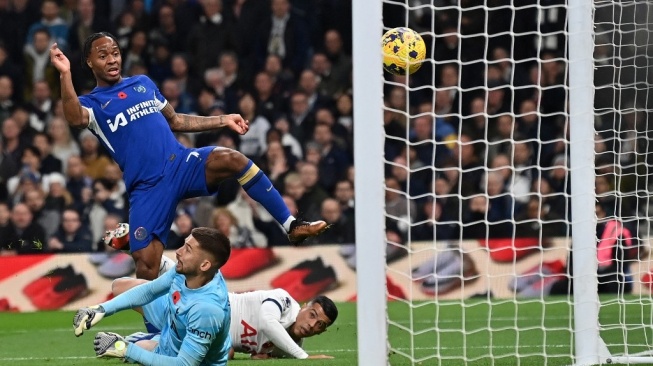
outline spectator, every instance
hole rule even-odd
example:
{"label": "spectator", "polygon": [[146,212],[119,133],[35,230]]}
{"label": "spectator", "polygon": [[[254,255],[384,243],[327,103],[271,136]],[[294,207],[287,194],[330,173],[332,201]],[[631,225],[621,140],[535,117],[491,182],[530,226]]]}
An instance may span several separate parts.
{"label": "spectator", "polygon": [[203,10],[203,14],[190,32],[187,44],[187,50],[191,57],[194,72],[198,75],[203,75],[205,70],[217,64],[221,52],[236,48],[232,44],[231,25],[226,23],[225,18],[222,13],[223,7],[222,0],[205,0],[200,3]]}
{"label": "spectator", "polygon": [[306,63],[306,59],[310,48],[309,43],[307,26],[299,16],[291,11],[291,5],[289,0],[271,0],[271,7],[272,13],[270,17],[264,19],[260,27],[261,31],[258,37],[257,44],[257,57],[259,61],[259,67],[264,64],[265,57],[269,54],[274,54],[279,56],[282,60],[284,68],[293,72],[293,74],[298,75]]}
{"label": "spectator", "polygon": [[275,120],[274,124],[274,128],[281,133],[281,142],[284,148],[289,150],[292,155],[297,159],[301,159],[303,155],[302,147],[299,141],[291,132],[291,124],[286,116],[281,116]]}
{"label": "spectator", "polygon": [[304,162],[299,165],[298,171],[305,190],[304,194],[304,198],[314,202],[319,208],[323,201],[329,197],[326,190],[319,184],[320,178],[320,174],[316,165],[308,162]]}
{"label": "spectator", "polygon": [[324,33],[324,50],[331,64],[331,77],[335,80],[337,80],[340,85],[337,89],[341,91],[345,91],[350,87],[351,83],[352,61],[350,56],[346,54],[343,45],[342,35],[336,29],[330,29]]}
{"label": "spectator", "polygon": [[196,107],[192,96],[186,92],[182,93],[179,86],[178,82],[172,79],[167,79],[162,82],[161,92],[171,106],[174,107],[177,113],[183,113],[187,114],[191,113],[195,113]]}
{"label": "spectator", "polygon": [[[189,64],[186,56],[182,54],[174,54],[171,60],[172,79],[178,83],[181,93],[187,93],[193,97],[197,97],[202,89],[201,82],[197,77],[190,73]],[[220,0],[211,0],[215,2]]]}
{"label": "spectator", "polygon": [[288,154],[279,141],[273,141],[268,144],[266,152],[260,158],[260,164],[256,163],[266,174],[274,185],[279,191],[283,191],[283,183],[286,176],[292,171],[292,167],[294,167],[296,160],[292,156]]}
{"label": "spectator", "polygon": [[166,249],[177,249],[183,246],[186,239],[191,233],[193,228],[197,227],[193,220],[192,216],[186,211],[180,210],[177,214],[172,226],[166,245]]}
{"label": "spectator", "polygon": [[353,183],[346,179],[342,179],[336,183],[333,195],[338,202],[340,206],[342,213],[347,220],[354,222],[355,218],[354,201],[354,190]]}
{"label": "spectator", "polygon": [[222,98],[227,106],[228,110],[231,111],[235,106],[237,101],[241,95],[242,91],[245,87],[244,83],[250,79],[245,80],[245,76],[240,73],[239,60],[237,55],[235,52],[227,50],[221,53],[218,64],[220,70],[224,81],[224,89]]}
{"label": "spectator", "polygon": [[62,172],[66,172],[68,167],[68,161],[71,156],[75,155],[79,156],[80,152],[79,146],[72,136],[67,123],[62,117],[54,116],[48,127],[48,134],[52,140],[52,149],[51,154],[62,162]]}
{"label": "spectator", "polygon": [[41,5],[41,20],[31,25],[28,30],[25,42],[26,44],[32,41],[36,33],[44,29],[48,35],[48,41],[50,41],[50,35],[54,44],[55,41],[61,49],[66,50],[68,49],[68,37],[69,29],[67,24],[59,15],[59,6],[56,0],[44,0]]}
{"label": "spectator", "polygon": [[422,207],[417,217],[415,225],[410,228],[411,239],[415,241],[438,241],[454,239],[457,234],[454,225],[441,221],[443,206],[440,201],[431,199],[426,201]]}
{"label": "spectator", "polygon": [[48,250],[54,252],[68,252],[72,253],[77,252],[89,252],[93,251],[93,238],[91,232],[86,226],[82,224],[79,214],[75,209],[64,209],[62,216],[62,222],[61,226],[57,232],[48,242]]}
{"label": "spectator", "polygon": [[313,135],[313,140],[319,145],[321,157],[319,165],[320,177],[320,185],[328,192],[332,192],[336,181],[342,177],[342,173],[345,172],[350,163],[349,156],[345,151],[335,144],[331,128],[327,123],[320,123],[316,125]]}
{"label": "spectator", "polygon": [[42,176],[40,172],[41,166],[41,158],[40,151],[35,147],[29,144],[23,151],[20,162],[22,167],[19,174],[10,178],[7,183],[8,193],[14,197],[14,200],[22,200],[25,193],[25,186],[21,183],[30,182],[38,185],[41,182]]}
{"label": "spectator", "polygon": [[0,76],[0,121],[3,121],[9,117],[12,113],[14,109],[15,105],[14,97],[13,82],[11,78],[7,76]]}
{"label": "spectator", "polygon": [[46,208],[61,211],[70,206],[74,203],[71,193],[67,190],[65,178],[61,173],[52,173],[44,177],[43,182],[43,189],[48,194],[46,198]]}
{"label": "spectator", "polygon": [[280,56],[273,54],[269,54],[266,59],[263,71],[271,77],[273,84],[273,94],[287,99],[291,90],[294,86],[294,77],[291,72],[283,68]]}
{"label": "spectator", "polygon": [[50,136],[45,133],[40,132],[35,135],[32,141],[32,145],[37,148],[40,153],[41,160],[40,169],[40,173],[44,175],[56,172],[58,173],[62,173],[62,162],[51,154],[52,149],[51,140]]}
{"label": "spectator", "polygon": [[149,75],[154,80],[157,85],[159,85],[166,79],[172,77],[172,72],[170,64],[171,62],[171,51],[166,44],[156,42],[152,42],[152,46],[153,50],[150,59]]}
{"label": "spectator", "polygon": [[122,69],[127,71],[132,70],[132,66],[140,64],[146,65],[149,64],[149,56],[147,50],[148,41],[146,32],[141,30],[135,30],[130,36],[128,46],[122,52]]}
{"label": "spectator", "polygon": [[258,109],[258,113],[264,117],[269,121],[272,121],[281,114],[283,109],[282,100],[282,96],[274,92],[273,78],[267,72],[260,72],[255,76],[254,83],[254,88]]}
{"label": "spectator", "polygon": [[312,69],[307,69],[301,72],[296,90],[303,92],[307,97],[309,111],[314,113],[318,109],[324,107],[332,107],[330,98],[320,93],[319,90],[320,78]]}
{"label": "spectator", "polygon": [[315,121],[314,114],[311,112],[308,100],[308,96],[304,93],[300,91],[295,91],[290,97],[290,106],[288,119],[291,124],[290,133],[299,141],[304,141],[308,139],[313,135],[313,131],[315,127]]}
{"label": "spectator", "polygon": [[[11,56],[5,42],[4,43],[0,36],[0,76],[6,76],[11,80],[11,84],[15,90],[15,91],[11,88],[3,93],[10,95],[13,102],[20,103],[22,102],[23,92],[22,93],[23,84],[22,71],[20,65],[18,65],[10,58]],[[22,56],[22,53],[17,55]]]}
{"label": "spectator", "polygon": [[412,222],[417,215],[416,205],[414,200],[407,199],[404,192],[401,187],[399,181],[394,177],[386,177],[385,182],[385,207],[387,215],[396,219],[405,220]]}
{"label": "spectator", "polygon": [[70,53],[77,55],[81,55],[81,49],[87,37],[93,33],[105,31],[110,32],[112,31],[112,24],[104,17],[96,15],[95,0],[78,0],[76,6],[76,18],[72,23],[69,33],[68,42]]}
{"label": "spectator", "polygon": [[175,18],[175,9],[170,4],[164,4],[159,7],[158,14],[158,26],[151,30],[149,34],[149,38],[152,43],[156,45],[165,45],[167,49],[174,53],[179,53],[184,51],[185,43],[184,35],[178,32],[177,24]]}
{"label": "spectator", "polygon": [[256,247],[257,245],[253,241],[250,230],[243,226],[239,225],[238,219],[236,217],[231,211],[225,208],[217,208],[214,212],[212,218],[213,227],[219,230],[223,235],[227,236],[230,240],[232,248],[239,248]]}
{"label": "spectator", "polygon": [[13,156],[6,153],[4,147],[4,142],[2,138],[0,138],[0,201],[5,201],[7,197],[7,183],[10,178],[18,174],[20,166],[17,160],[14,159]]}
{"label": "spectator", "polygon": [[327,198],[322,202],[321,211],[322,219],[330,224],[330,229],[322,235],[316,239],[319,244],[351,244],[355,243],[355,229],[354,222],[349,220],[343,213],[339,203],[335,199]]}
{"label": "spectator", "polygon": [[14,253],[9,248],[10,242],[8,241],[13,233],[13,228],[10,220],[11,218],[11,211],[6,201],[0,199],[0,256]]}
{"label": "spectator", "polygon": [[45,131],[46,126],[52,117],[55,104],[55,102],[52,98],[50,87],[47,82],[43,80],[40,80],[34,83],[32,98],[29,102],[30,117],[29,122],[31,127],[33,127],[36,131],[41,132]]}
{"label": "spectator", "polygon": [[8,236],[0,238],[2,242],[1,248],[20,254],[28,254],[43,253],[46,241],[45,230],[37,223],[33,221],[33,216],[28,206],[23,203],[19,203],[13,206],[11,217],[11,222]]}
{"label": "spectator", "polygon": [[55,95],[60,95],[60,87],[58,73],[55,68],[50,62],[50,57],[49,48],[53,42],[52,42],[50,34],[46,28],[40,28],[34,31],[29,43],[25,45],[24,54],[24,61],[25,79],[27,82],[24,92],[24,100],[28,101],[32,100],[34,84],[42,80],[46,82],[50,88],[51,92]]}
{"label": "spectator", "polygon": [[80,156],[76,155],[73,155],[69,157],[67,164],[66,177],[66,187],[70,194],[75,205],[81,206],[87,204],[90,200],[92,196],[92,191],[93,179],[86,174],[85,167]]}
{"label": "spectator", "polygon": [[349,135],[348,140],[353,142],[353,103],[352,96],[347,93],[343,93],[337,97],[336,102],[336,111],[337,123],[341,125],[347,129]]}
{"label": "spectator", "polygon": [[246,134],[241,136],[239,151],[251,159],[257,159],[267,149],[266,142],[266,135],[270,127],[269,121],[264,117],[257,114],[257,108],[255,99],[251,94],[247,93],[240,98],[239,105],[239,111],[243,118],[249,121],[249,130]]}
{"label": "spectator", "polygon": [[320,218],[320,202],[313,201],[306,193],[306,189],[299,174],[295,173],[291,173],[286,176],[284,182],[284,194],[290,197],[296,202],[298,214],[306,220],[316,220]]}
{"label": "spectator", "polygon": [[42,189],[40,187],[27,191],[24,196],[24,202],[30,210],[33,216],[33,220],[43,228],[45,233],[45,237],[48,239],[53,236],[58,229],[61,222],[61,212],[57,210],[45,207],[45,194]]}
{"label": "spectator", "polygon": [[111,162],[111,161],[106,155],[100,154],[100,146],[96,137],[88,130],[83,130],[79,137],[81,143],[82,159],[85,167],[85,171],[88,176],[94,179],[101,178],[106,168]]}

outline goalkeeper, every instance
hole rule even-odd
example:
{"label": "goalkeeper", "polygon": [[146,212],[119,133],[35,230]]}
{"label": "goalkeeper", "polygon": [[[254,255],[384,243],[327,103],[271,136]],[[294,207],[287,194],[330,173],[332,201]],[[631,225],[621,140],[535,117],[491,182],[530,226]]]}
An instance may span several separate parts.
{"label": "goalkeeper", "polygon": [[174,271],[169,271],[154,281],[137,286],[111,300],[95,306],[78,310],[74,317],[73,325],[76,336],[80,336],[83,332],[99,322],[104,317],[120,311],[147,304],[160,296],[166,295],[169,311],[157,346],[152,352],[127,341],[117,334],[108,332],[99,332],[94,340],[95,351],[98,357],[112,357],[121,358],[144,365],[166,366],[171,365],[226,365],[231,345],[229,333],[230,325],[230,309],[227,288],[219,269],[228,260],[230,253],[230,244],[229,239],[212,228],[195,228],[187,238],[183,246],[176,251],[177,264]]}

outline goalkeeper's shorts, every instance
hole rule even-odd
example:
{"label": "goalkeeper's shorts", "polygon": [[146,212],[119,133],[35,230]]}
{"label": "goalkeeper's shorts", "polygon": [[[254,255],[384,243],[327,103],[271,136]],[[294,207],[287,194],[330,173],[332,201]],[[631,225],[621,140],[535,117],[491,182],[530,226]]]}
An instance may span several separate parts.
{"label": "goalkeeper's shorts", "polygon": [[[156,328],[160,332],[164,327],[166,323],[166,317],[168,313],[168,303],[167,298],[168,294],[157,298],[153,301],[146,305],[142,307],[144,319],[149,322],[152,327]],[[152,330],[149,326],[148,331]]]}

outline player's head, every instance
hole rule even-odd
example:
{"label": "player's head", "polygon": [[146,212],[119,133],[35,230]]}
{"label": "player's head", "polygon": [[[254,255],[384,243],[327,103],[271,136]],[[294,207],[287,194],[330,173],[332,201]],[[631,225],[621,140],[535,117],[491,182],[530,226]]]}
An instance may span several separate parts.
{"label": "player's head", "polygon": [[231,247],[229,239],[224,235],[220,233],[217,229],[205,227],[193,228],[190,235],[186,239],[184,245],[176,251],[177,264],[176,271],[182,274],[196,276],[204,273],[211,277],[225,264],[229,257]]}
{"label": "player's head", "polygon": [[96,79],[99,86],[111,85],[121,80],[121,66],[122,64],[121,53],[117,39],[111,33],[105,32],[99,32],[90,35],[86,39],[83,46],[82,63],[89,67],[92,71]]}
{"label": "player's head", "polygon": [[325,296],[318,296],[303,306],[300,310],[294,323],[290,329],[291,335],[295,338],[306,338],[323,333],[330,325],[334,323],[338,315],[338,311],[336,306],[332,300]]}

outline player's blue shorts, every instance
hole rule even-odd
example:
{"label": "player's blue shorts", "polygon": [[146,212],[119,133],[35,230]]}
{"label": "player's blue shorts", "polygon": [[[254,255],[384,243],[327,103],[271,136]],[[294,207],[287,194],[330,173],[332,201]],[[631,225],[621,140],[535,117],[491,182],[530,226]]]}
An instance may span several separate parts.
{"label": "player's blue shorts", "polygon": [[186,198],[211,195],[206,186],[205,166],[208,156],[216,147],[210,146],[197,149],[193,148],[180,150],[179,154],[173,154],[169,158],[160,179],[153,184],[143,185],[137,185],[134,190],[130,192],[130,210],[129,214],[130,236],[129,242],[131,253],[145,247],[156,237],[165,244],[172,224],[176,215],[176,209],[179,202]]}
{"label": "player's blue shorts", "polygon": [[160,332],[163,328],[166,323],[166,320],[168,315],[168,303],[166,300],[166,296],[159,296],[153,301],[146,305],[142,306],[143,314],[144,318],[155,328]]}

